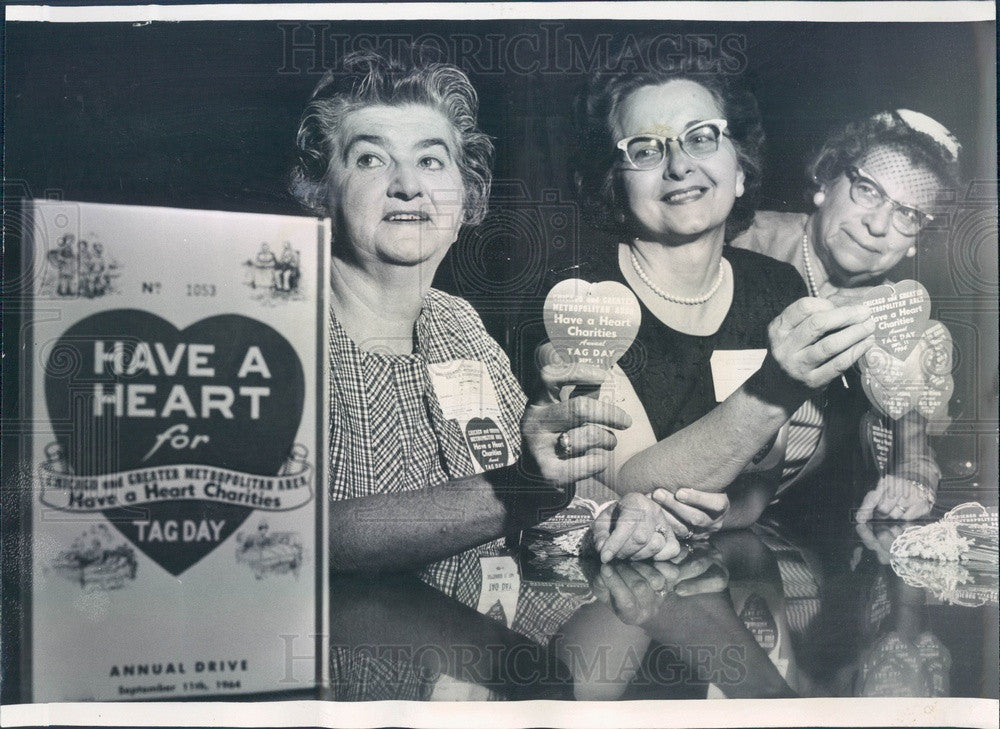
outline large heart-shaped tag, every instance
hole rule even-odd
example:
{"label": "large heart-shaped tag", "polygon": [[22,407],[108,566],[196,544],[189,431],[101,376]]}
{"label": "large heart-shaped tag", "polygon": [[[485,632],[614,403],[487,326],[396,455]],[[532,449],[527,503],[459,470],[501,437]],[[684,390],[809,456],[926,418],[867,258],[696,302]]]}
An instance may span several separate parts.
{"label": "large heart-shaped tag", "polygon": [[[207,555],[233,533],[256,507],[274,506],[276,497],[252,493],[255,476],[276,476],[290,453],[301,420],[304,401],[304,370],[293,346],[267,324],[239,315],[214,316],[195,323],[181,331],[160,317],[144,311],[127,309],[94,314],[69,328],[53,348],[46,367],[45,396],[51,422],[72,424],[55,432],[71,474],[96,477],[94,498],[115,499],[96,502],[102,514],[144,553],[173,575],[178,575]],[[119,496],[132,491],[131,507]]]}
{"label": "large heart-shaped tag", "polygon": [[476,417],[469,420],[466,426],[465,433],[470,450],[484,471],[492,470],[507,465],[509,456],[508,445],[499,426],[491,417],[481,418]]}
{"label": "large heart-shaped tag", "polygon": [[931,304],[927,291],[920,283],[912,280],[905,280],[897,283],[881,285],[870,290],[860,301],[871,309],[876,328],[874,335],[877,343],[887,351],[897,357],[905,358],[912,352],[930,316]]}
{"label": "large heart-shaped tag", "polygon": [[888,389],[904,387],[919,388],[923,386],[923,375],[921,371],[921,364],[922,350],[916,349],[905,359],[897,358],[877,345],[873,345],[863,357],[861,363],[861,370],[878,381]]}
{"label": "large heart-shaped tag", "polygon": [[641,321],[641,309],[635,294],[623,284],[613,281],[589,283],[580,279],[567,279],[555,285],[547,295],[543,310],[546,331],[559,356],[567,363],[592,364],[607,370],[615,365],[633,343]]}

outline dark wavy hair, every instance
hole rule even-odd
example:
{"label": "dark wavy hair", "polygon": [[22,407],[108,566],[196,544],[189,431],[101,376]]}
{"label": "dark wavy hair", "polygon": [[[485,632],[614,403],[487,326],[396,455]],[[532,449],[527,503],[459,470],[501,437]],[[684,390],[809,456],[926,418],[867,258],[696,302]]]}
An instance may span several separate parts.
{"label": "dark wavy hair", "polygon": [[344,56],[342,69],[327,71],[317,85],[302,115],[296,141],[297,159],[290,176],[290,192],[303,206],[320,215],[331,215],[329,179],[330,164],[338,148],[343,121],[349,113],[362,108],[375,105],[398,106],[413,104],[425,105],[440,111],[454,127],[458,141],[457,160],[464,186],[464,222],[470,224],[480,223],[486,214],[492,176],[493,142],[477,125],[478,97],[467,75],[458,67],[431,59],[433,55],[417,46],[397,57],[388,57],[372,51],[360,51]]}
{"label": "dark wavy hair", "polygon": [[718,72],[700,70],[687,64],[657,69],[653,63],[638,71],[616,70],[630,65],[624,62],[608,64],[614,71],[601,71],[592,76],[576,100],[574,112],[577,134],[576,164],[574,182],[585,219],[596,228],[620,231],[625,209],[614,166],[619,156],[611,130],[612,118],[628,95],[642,87],[661,85],[674,80],[688,80],[699,84],[713,95],[728,123],[727,129],[745,177],[744,194],[737,199],[726,221],[725,241],[731,240],[751,224],[763,175],[764,131],[756,98],[736,77]]}
{"label": "dark wavy hair", "polygon": [[873,150],[882,148],[894,150],[906,157],[913,166],[928,170],[937,177],[941,186],[947,189],[957,189],[960,185],[959,144],[953,139],[956,151],[952,152],[929,134],[912,128],[896,110],[876,114],[860,121],[851,122],[836,130],[828,137],[807,172],[816,185],[830,184],[849,167],[859,165]]}

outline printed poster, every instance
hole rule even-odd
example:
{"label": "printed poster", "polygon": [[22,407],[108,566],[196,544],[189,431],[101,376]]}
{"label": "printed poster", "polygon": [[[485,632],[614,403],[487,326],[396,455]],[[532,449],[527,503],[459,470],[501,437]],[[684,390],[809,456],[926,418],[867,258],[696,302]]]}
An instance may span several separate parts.
{"label": "printed poster", "polygon": [[201,697],[311,688],[322,671],[290,671],[287,656],[312,655],[322,627],[324,437],[326,226],[312,218],[64,202],[29,202],[35,287],[30,333],[33,418],[32,571],[30,635],[34,702]]}

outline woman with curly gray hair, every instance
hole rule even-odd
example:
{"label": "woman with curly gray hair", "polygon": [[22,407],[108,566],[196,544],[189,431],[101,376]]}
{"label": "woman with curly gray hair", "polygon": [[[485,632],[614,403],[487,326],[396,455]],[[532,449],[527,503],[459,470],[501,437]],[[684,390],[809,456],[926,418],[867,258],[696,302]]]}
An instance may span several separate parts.
{"label": "woman with curly gray hair", "polygon": [[[434,275],[462,226],[483,219],[490,187],[492,143],[476,124],[477,96],[466,75],[454,66],[427,60],[416,49],[410,58],[390,58],[373,53],[354,53],[320,81],[303,114],[297,140],[299,160],[292,174],[291,189],[303,204],[332,221],[330,364],[330,516],[331,564],[337,570],[398,570],[422,566],[446,590],[457,577],[462,560],[496,550],[504,537],[541,518],[544,509],[559,505],[572,495],[574,482],[601,470],[616,440],[607,427],[621,428],[628,419],[618,408],[591,400],[528,405],[506,358],[468,302],[431,288]],[[556,453],[556,443],[565,432],[584,445],[570,459]]]}

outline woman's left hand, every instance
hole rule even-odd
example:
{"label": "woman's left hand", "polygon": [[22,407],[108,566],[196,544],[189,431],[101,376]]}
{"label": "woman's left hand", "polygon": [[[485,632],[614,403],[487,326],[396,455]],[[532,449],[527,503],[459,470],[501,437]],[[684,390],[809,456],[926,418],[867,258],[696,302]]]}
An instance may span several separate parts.
{"label": "woman's left hand", "polygon": [[911,480],[892,475],[886,475],[881,478],[876,487],[865,495],[855,516],[857,522],[864,523],[870,520],[874,514],[892,519],[909,521],[923,517],[930,513],[934,503],[933,492],[927,487]]}
{"label": "woman's left hand", "polygon": [[663,510],[646,495],[633,492],[625,495],[613,506],[605,509],[597,518],[592,527],[593,542],[604,564],[614,560],[668,560],[677,556],[682,549]]}
{"label": "woman's left hand", "polygon": [[605,371],[593,366],[548,364],[541,371],[544,389],[539,398],[527,407],[521,423],[521,429],[525,444],[525,456],[533,459],[537,472],[555,485],[566,486],[603,472],[611,464],[611,453],[617,444],[617,438],[609,429],[623,430],[631,425],[631,418],[625,411],[618,407],[591,397],[580,396],[561,401],[552,395],[568,385],[580,385],[597,389],[607,376]]}
{"label": "woman's left hand", "polygon": [[674,493],[662,488],[654,491],[650,496],[664,511],[665,517],[670,524],[675,534],[681,539],[706,539],[713,533],[720,530],[730,507],[729,497],[723,492],[707,492],[691,488],[681,488]]}

